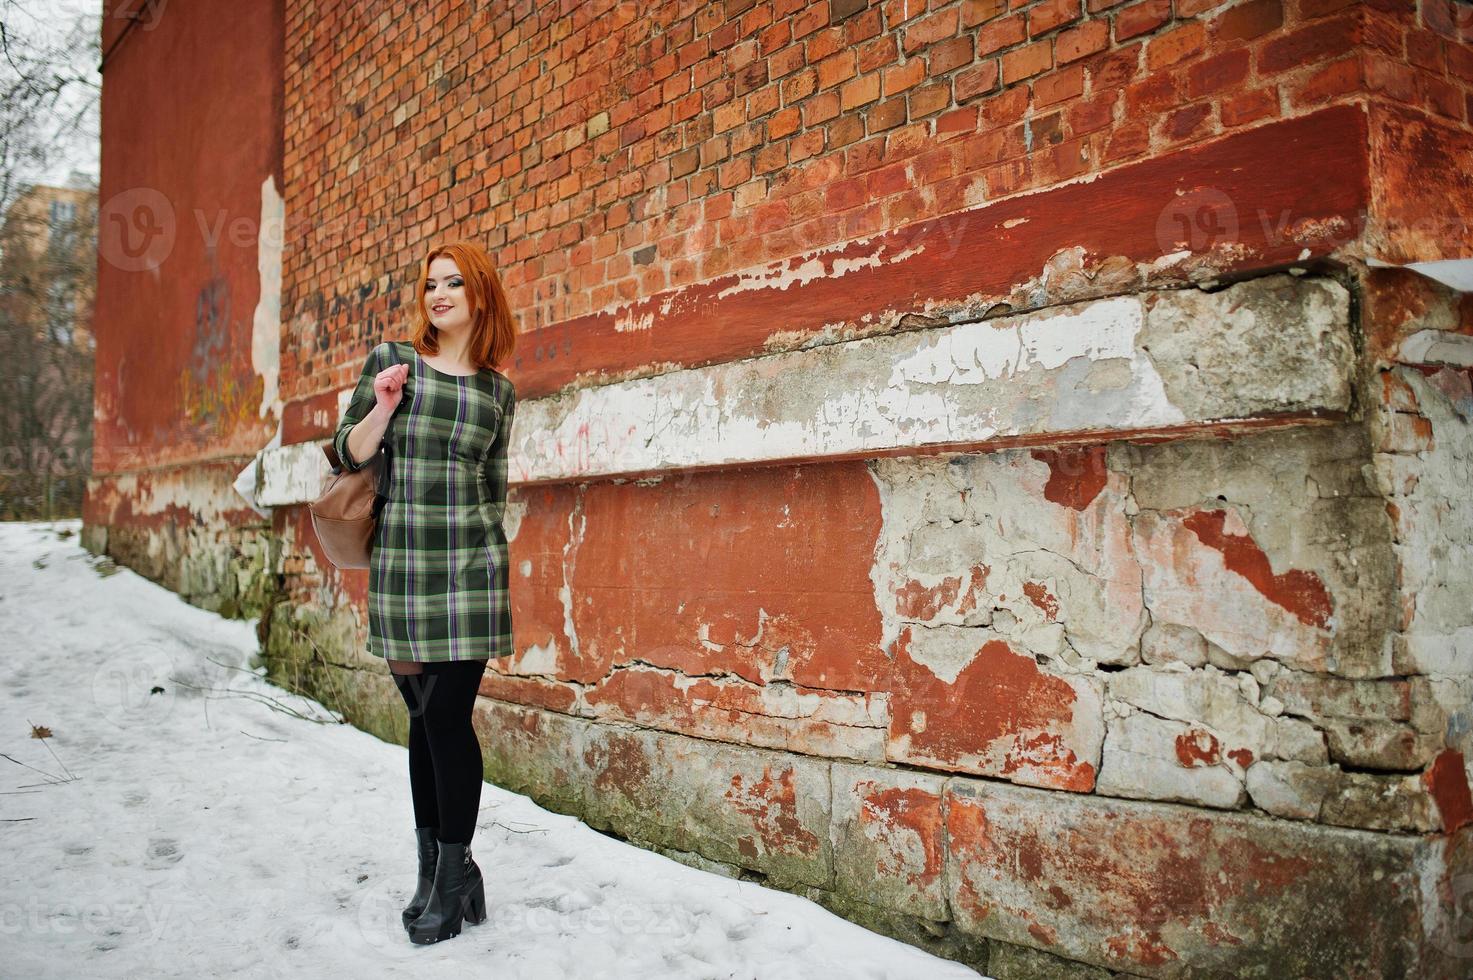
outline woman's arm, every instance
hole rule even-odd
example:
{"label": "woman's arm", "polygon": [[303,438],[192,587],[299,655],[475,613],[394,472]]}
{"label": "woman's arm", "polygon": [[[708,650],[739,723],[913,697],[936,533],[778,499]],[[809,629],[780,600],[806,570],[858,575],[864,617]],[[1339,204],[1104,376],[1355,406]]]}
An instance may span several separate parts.
{"label": "woman's arm", "polygon": [[350,463],[349,468],[354,470],[359,469],[370,459],[380,446],[393,412],[378,404],[358,423],[351,426],[345,444],[353,461],[365,460],[361,463]]}
{"label": "woman's arm", "polygon": [[360,470],[376,452],[383,438],[393,410],[379,404],[374,386],[380,367],[380,356],[382,345],[378,345],[369,355],[348,406],[334,436],[333,445],[339,459],[347,470]]}

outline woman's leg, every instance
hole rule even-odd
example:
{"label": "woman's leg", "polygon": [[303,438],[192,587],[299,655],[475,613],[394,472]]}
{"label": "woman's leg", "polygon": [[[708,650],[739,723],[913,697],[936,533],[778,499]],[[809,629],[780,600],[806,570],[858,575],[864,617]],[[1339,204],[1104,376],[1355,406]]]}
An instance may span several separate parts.
{"label": "woman's leg", "polygon": [[433,762],[440,827],[439,840],[446,843],[470,844],[478,815],[483,775],[481,747],[472,723],[472,712],[487,659],[425,663],[423,679],[423,718]]}
{"label": "woman's leg", "polygon": [[402,672],[394,670],[392,674],[394,682],[405,702],[409,717],[408,759],[415,826],[439,828],[440,822],[435,769],[424,718],[425,711],[424,698],[427,678],[421,673]]}

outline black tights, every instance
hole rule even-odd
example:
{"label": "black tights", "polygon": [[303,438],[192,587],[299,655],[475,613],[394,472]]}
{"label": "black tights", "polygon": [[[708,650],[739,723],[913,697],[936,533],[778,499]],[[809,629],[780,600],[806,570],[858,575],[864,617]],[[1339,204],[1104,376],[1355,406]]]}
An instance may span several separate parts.
{"label": "black tights", "polygon": [[391,673],[409,711],[409,771],[416,827],[439,827],[438,839],[447,843],[470,843],[477,821],[483,776],[481,747],[472,724],[472,712],[486,660],[423,662],[422,672],[413,674]]}

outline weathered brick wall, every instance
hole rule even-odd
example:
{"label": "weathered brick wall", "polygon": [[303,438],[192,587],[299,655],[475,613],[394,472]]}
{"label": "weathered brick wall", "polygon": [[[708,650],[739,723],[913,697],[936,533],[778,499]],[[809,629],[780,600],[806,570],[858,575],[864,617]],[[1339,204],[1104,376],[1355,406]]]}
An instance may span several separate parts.
{"label": "weathered brick wall", "polygon": [[277,382],[281,329],[282,176],[281,172],[282,4],[158,4],[108,0],[101,5],[102,147],[99,193],[93,455],[82,511],[84,544],[162,583],[191,602],[233,617],[257,615],[276,599],[279,542],[267,518],[249,507],[231,485],[278,429],[283,410]]}
{"label": "weathered brick wall", "polygon": [[[1144,3],[567,4],[452,8],[464,30],[428,35],[394,8],[319,3],[288,8],[287,208],[340,217],[346,236],[285,255],[287,436],[274,464],[278,501],[301,500],[364,348],[398,328],[403,286],[426,239],[467,232],[492,245],[526,332],[511,372],[521,395],[509,512],[518,654],[487,677],[479,714],[492,775],[550,805],[691,863],[760,878],[1002,977],[1117,971],[1146,975],[1438,975],[1464,953],[1452,915],[1466,880],[1470,711],[1469,506],[1456,490],[1469,468],[1468,306],[1415,272],[1366,266],[1460,256],[1473,195],[1453,164],[1469,153],[1469,17],[1450,4]],[[290,573],[271,625],[278,667],[349,706],[362,723],[401,738],[387,685],[361,665],[363,576],[323,568],[300,519],[280,518]],[[1345,926],[1326,926],[1326,904],[1350,910]]]}
{"label": "weathered brick wall", "polygon": [[402,711],[380,663],[363,654],[366,576],[324,563],[301,505],[319,489],[326,440],[371,343],[405,333],[403,303],[426,243],[467,234],[491,246],[525,333],[510,371],[520,394],[509,506],[517,653],[488,674],[478,712],[491,775],[544,803],[690,863],[796,890],[870,926],[976,965],[994,976],[1458,976],[1473,959],[1464,899],[1472,881],[1473,615],[1470,611],[1473,313],[1465,297],[1402,265],[1468,256],[1473,15],[1460,3],[1304,0],[446,4],[428,21],[410,3],[289,2],[285,8],[280,446],[261,454],[262,500],[272,505],[272,603],[263,623],[273,676],[325,697],[366,728],[403,739]]}

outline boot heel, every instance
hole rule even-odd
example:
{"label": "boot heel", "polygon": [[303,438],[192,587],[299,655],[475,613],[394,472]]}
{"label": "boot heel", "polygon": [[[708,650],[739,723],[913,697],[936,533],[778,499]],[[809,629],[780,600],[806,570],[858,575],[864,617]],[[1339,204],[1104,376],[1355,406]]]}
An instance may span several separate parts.
{"label": "boot heel", "polygon": [[465,921],[474,924],[479,924],[485,921],[487,917],[486,903],[483,883],[478,881],[467,897],[467,910],[465,914]]}
{"label": "boot heel", "polygon": [[[471,899],[479,882],[470,881],[471,861],[468,844],[440,842],[437,863],[428,901],[423,912],[410,923],[409,934],[411,941],[417,944],[435,943],[459,935]],[[479,903],[484,906],[483,893]]]}

